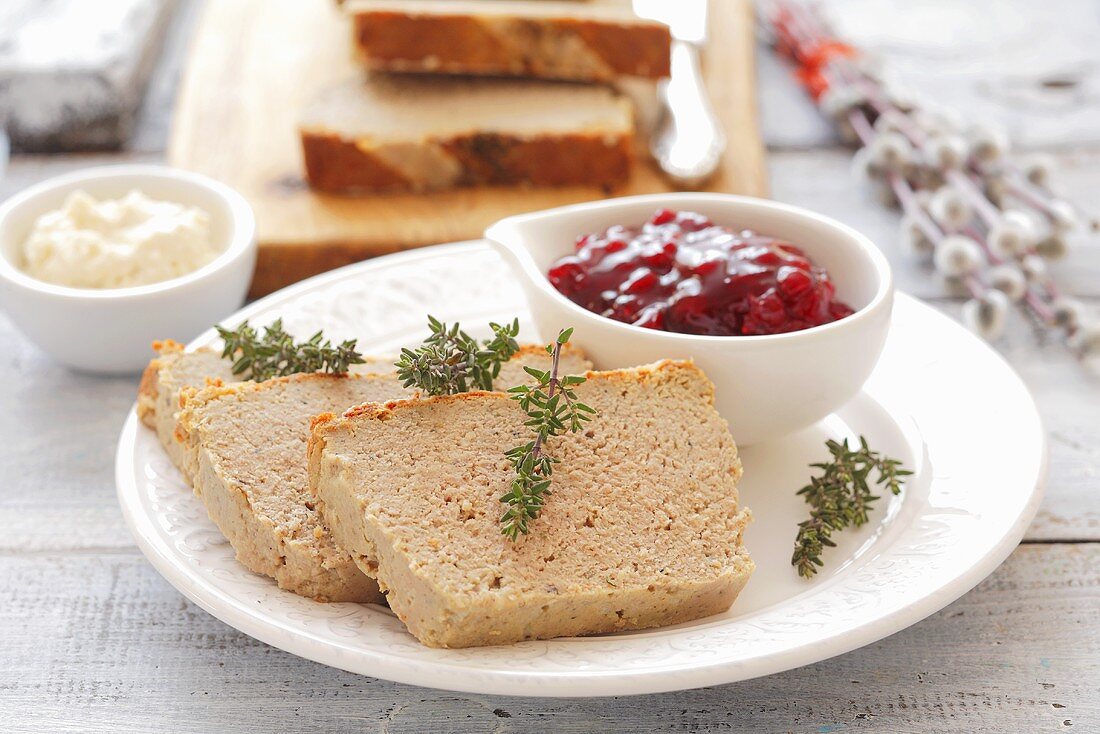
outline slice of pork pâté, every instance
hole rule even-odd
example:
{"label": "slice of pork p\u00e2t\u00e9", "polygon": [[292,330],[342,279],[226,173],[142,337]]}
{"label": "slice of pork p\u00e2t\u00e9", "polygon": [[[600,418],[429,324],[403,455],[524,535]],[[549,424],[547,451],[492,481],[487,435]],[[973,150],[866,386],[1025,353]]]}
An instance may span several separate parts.
{"label": "slice of pork p\u00e2t\u00e9", "polygon": [[738,506],[737,482],[742,470],[728,426],[714,409],[712,382],[692,363],[665,361],[652,366],[594,373],[576,390],[580,398],[600,412],[581,432],[551,439],[547,451],[562,462],[554,470],[553,492],[530,533],[514,542],[501,535],[499,521],[512,473],[504,453],[530,437],[518,404],[499,393],[480,393],[370,405],[348,411],[343,418],[318,417],[310,442],[310,481],[326,524],[336,539],[385,590],[391,607],[421,642],[436,647],[462,647],[663,626],[707,616],[729,608],[755,568],[741,540],[749,513]]}
{"label": "slice of pork p\u00e2t\u00e9", "polygon": [[[154,342],[153,348],[157,355],[144,370],[138,390],[137,413],[143,423],[156,431],[159,439],[173,463],[190,483],[183,445],[176,439],[178,414],[180,409],[181,392],[187,389],[197,390],[209,384],[227,384],[240,382],[242,378],[232,373],[232,361],[222,358],[219,352],[207,347],[187,352],[182,345],[172,340]],[[365,357],[365,364],[355,365],[352,371],[359,374],[372,374],[392,371],[393,357]]]}
{"label": "slice of pork p\u00e2t\u00e9", "polygon": [[[186,391],[178,418],[184,468],[210,515],[236,551],[238,559],[251,570],[274,578],[281,587],[310,598],[328,601],[380,602],[377,584],[358,569],[349,555],[338,547],[316,513],[308,487],[306,446],[311,418],[319,413],[343,410],[365,402],[382,402],[410,395],[393,373],[368,375],[299,374],[258,383],[246,382]],[[509,386],[522,380],[522,364],[547,368],[549,361],[544,351],[528,346],[503,368],[497,384]],[[591,366],[577,350],[568,354],[569,370],[582,371]]]}
{"label": "slice of pork p\u00e2t\u00e9", "polygon": [[208,348],[185,352],[182,345],[171,340],[154,343],[153,347],[158,356],[151,360],[144,372],[140,383],[137,405],[138,416],[144,424],[155,430],[160,441],[175,466],[184,472],[183,448],[175,438],[181,388],[202,388],[208,381],[235,382],[239,379],[232,374],[232,362],[221,358],[220,353]]}

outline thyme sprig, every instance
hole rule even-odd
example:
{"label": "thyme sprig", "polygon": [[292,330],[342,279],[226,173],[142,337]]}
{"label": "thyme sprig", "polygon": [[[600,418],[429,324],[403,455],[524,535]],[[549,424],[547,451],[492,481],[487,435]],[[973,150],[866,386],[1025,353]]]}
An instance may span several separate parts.
{"label": "thyme sprig", "polygon": [[528,366],[523,369],[537,381],[534,385],[518,385],[507,390],[512,400],[516,400],[529,418],[524,424],[534,432],[533,440],[505,452],[515,472],[510,489],[499,500],[508,506],[500,519],[502,534],[515,541],[519,535],[529,533],[529,523],[538,518],[551,491],[553,466],[560,461],[545,453],[545,444],[548,439],[566,432],[577,432],[597,413],[594,409],[578,400],[573,388],[585,382],[585,377],[576,375],[558,376],[561,351],[571,336],[573,329],[561,330],[554,343],[545,347],[552,360],[550,370],[544,371]]}
{"label": "thyme sprig", "polygon": [[416,349],[402,348],[400,359],[395,363],[398,376],[406,387],[416,386],[429,395],[446,395],[466,392],[471,389],[492,390],[494,380],[499,376],[501,365],[509,360],[520,348],[515,338],[519,331],[518,318],[510,324],[489,323],[494,336],[490,340],[479,342],[462,330],[457,322],[450,326],[429,315],[428,320],[431,335]]}
{"label": "thyme sprig", "polygon": [[[538,518],[550,490],[553,467],[559,461],[544,452],[547,439],[568,432],[576,432],[595,414],[595,410],[577,400],[574,387],[586,381],[582,376],[559,376],[561,352],[574,330],[565,328],[545,350],[551,358],[551,368],[545,371],[527,365],[523,369],[536,381],[534,385],[518,385],[508,389],[509,397],[518,402],[528,418],[524,425],[534,432],[532,440],[505,452],[515,473],[509,491],[499,498],[507,507],[500,520],[502,534],[513,540],[529,532],[529,523]],[[430,396],[462,393],[474,389],[491,390],[503,364],[520,351],[516,340],[519,330],[518,318],[507,324],[490,323],[493,338],[481,343],[462,330],[459,324],[448,325],[429,315],[430,336],[416,349],[403,349],[395,367],[405,387],[417,387]]]}
{"label": "thyme sprig", "polygon": [[323,332],[319,331],[304,342],[296,343],[291,335],[284,330],[281,318],[264,328],[262,337],[246,320],[233,331],[220,326],[216,327],[218,334],[225,341],[221,357],[234,360],[231,372],[247,379],[262,381],[274,377],[306,372],[346,373],[351,365],[365,363],[363,357],[356,349],[356,340],[346,340],[335,346],[328,340],[323,340]]}
{"label": "thyme sprig", "polygon": [[[792,561],[800,576],[807,578],[814,576],[823,564],[821,556],[825,547],[835,547],[836,543],[831,538],[833,533],[851,527],[859,527],[868,522],[868,515],[879,496],[873,493],[881,486],[895,495],[901,493],[903,478],[913,473],[901,468],[901,462],[884,456],[870,449],[865,438],[861,436],[858,449],[851,449],[846,438],[843,443],[828,439],[826,444],[832,456],[832,461],[812,464],[813,468],[823,470],[820,475],[811,477],[810,484],[797,491],[812,508],[809,518],[799,524]],[[870,480],[872,470],[878,473],[873,489]]]}

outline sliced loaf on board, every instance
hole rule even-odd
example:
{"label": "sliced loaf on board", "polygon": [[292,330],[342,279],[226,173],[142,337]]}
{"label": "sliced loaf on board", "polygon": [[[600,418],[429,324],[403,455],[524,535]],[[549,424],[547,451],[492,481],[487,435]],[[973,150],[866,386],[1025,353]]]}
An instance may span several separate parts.
{"label": "sliced loaf on board", "polygon": [[592,186],[608,189],[626,182],[632,166],[633,106],[624,96],[602,86],[508,80],[374,74],[326,89],[302,116],[299,127],[307,180],[317,190],[334,193],[393,191],[423,191],[475,185]]}
{"label": "sliced loaf on board", "polygon": [[499,0],[490,3],[465,0],[361,0],[345,5],[352,19],[354,49],[368,68],[387,71],[531,77],[560,80],[610,82],[621,76],[659,78],[669,76],[671,38],[668,26],[635,16],[628,0],[603,0],[586,3],[546,0]]}

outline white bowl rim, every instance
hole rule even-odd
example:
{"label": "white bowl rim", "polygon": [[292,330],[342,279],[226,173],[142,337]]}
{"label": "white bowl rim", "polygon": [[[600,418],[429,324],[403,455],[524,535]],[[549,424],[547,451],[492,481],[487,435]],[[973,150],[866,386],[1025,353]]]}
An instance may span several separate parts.
{"label": "white bowl rim", "polygon": [[127,300],[180,289],[201,280],[247,256],[255,242],[256,224],[254,212],[242,195],[232,188],[205,175],[164,165],[148,164],[118,164],[90,167],[46,179],[19,192],[0,204],[0,222],[9,217],[12,211],[56,189],[84,182],[92,183],[108,179],[131,177],[170,180],[208,189],[225,201],[231,214],[229,242],[216,258],[199,269],[175,278],[138,286],[99,289],[62,286],[37,279],[24,272],[0,249],[0,277],[25,289],[68,299]]}
{"label": "white bowl rim", "polygon": [[[532,285],[549,294],[584,319],[598,319],[604,326],[634,334],[673,341],[739,344],[747,345],[823,337],[836,330],[852,328],[889,304],[894,289],[892,270],[886,257],[870,239],[855,229],[832,218],[800,207],[757,197],[709,192],[669,192],[621,197],[570,205],[507,217],[489,226],[484,233],[485,239],[499,249],[507,250],[520,264]],[[878,277],[878,288],[869,302],[849,316],[832,322],[797,331],[764,335],[698,335],[645,328],[608,318],[584,309],[553,287],[545,273],[540,271],[527,247],[506,241],[500,231],[533,221],[603,210],[610,213],[623,207],[648,204],[663,208],[688,205],[692,202],[741,205],[769,211],[835,230],[855,243],[862,255],[870,261]],[[612,221],[608,226],[622,223]]]}

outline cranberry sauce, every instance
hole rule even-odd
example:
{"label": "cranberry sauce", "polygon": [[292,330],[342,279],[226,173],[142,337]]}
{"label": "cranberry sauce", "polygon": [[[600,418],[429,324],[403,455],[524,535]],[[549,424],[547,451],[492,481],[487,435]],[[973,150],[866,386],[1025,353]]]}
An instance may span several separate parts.
{"label": "cranberry sauce", "polygon": [[563,257],[552,265],[547,276],[555,288],[582,307],[606,317],[647,328],[697,335],[758,335],[791,332],[835,321],[853,313],[850,307],[835,299],[835,288],[825,270],[811,262],[798,247],[772,238],[715,224],[707,218],[694,212],[661,210],[640,227],[614,226],[603,233],[578,237],[575,254]]}

